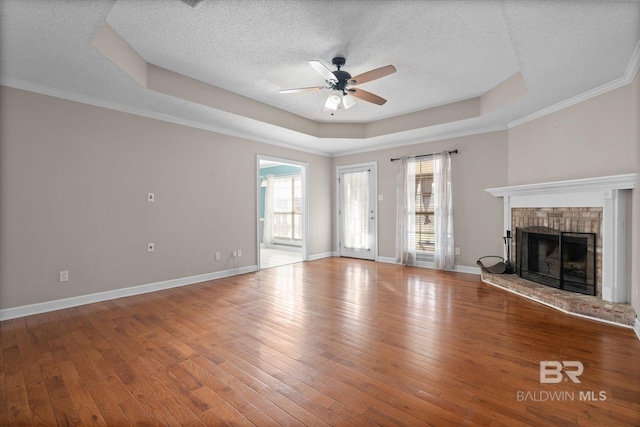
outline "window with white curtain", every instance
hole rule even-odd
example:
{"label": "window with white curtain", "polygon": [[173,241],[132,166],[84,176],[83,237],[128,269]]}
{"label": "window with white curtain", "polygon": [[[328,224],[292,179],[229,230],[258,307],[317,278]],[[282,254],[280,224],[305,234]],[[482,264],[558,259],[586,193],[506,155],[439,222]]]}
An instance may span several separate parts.
{"label": "window with white curtain", "polygon": [[398,203],[396,217],[396,262],[405,265],[416,265],[433,262],[433,267],[439,269],[452,269],[454,265],[454,248],[453,215],[451,176],[451,152],[433,154],[427,159],[419,160],[414,156],[400,158],[397,183]]}
{"label": "window with white curtain", "polygon": [[278,176],[273,178],[273,238],[279,240],[289,240],[294,241],[302,239],[301,219],[302,217],[302,198],[301,175],[296,173],[296,175]]}
{"label": "window with white curtain", "polygon": [[411,162],[408,166],[413,169],[415,180],[415,222],[412,222],[413,230],[407,230],[415,235],[415,239],[409,241],[415,241],[415,251],[420,252],[433,253],[435,248],[434,207],[433,189],[434,181],[433,171],[434,169],[434,159],[428,159],[426,160]]}

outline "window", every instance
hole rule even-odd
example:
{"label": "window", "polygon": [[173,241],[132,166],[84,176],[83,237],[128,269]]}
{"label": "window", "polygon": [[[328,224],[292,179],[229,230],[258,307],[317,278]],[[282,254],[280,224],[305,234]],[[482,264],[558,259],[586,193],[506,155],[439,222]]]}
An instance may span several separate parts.
{"label": "window", "polygon": [[274,231],[273,235],[274,239],[295,241],[294,240],[302,240],[301,220],[302,214],[302,198],[301,175],[279,176],[274,178]]}
{"label": "window", "polygon": [[397,186],[398,201],[396,220],[396,262],[403,265],[417,265],[432,262],[435,269],[452,269],[454,265],[454,246],[452,192],[451,185],[451,151],[429,155],[429,159],[418,160],[414,157],[402,157],[399,164]]}
{"label": "window", "polygon": [[434,207],[434,198],[432,198],[434,177],[434,159],[418,161],[410,163],[409,167],[414,168],[415,182],[415,221],[414,230],[408,231],[415,234],[415,240],[410,238],[410,241],[415,241],[415,250],[419,252],[428,252],[433,253],[435,249]]}

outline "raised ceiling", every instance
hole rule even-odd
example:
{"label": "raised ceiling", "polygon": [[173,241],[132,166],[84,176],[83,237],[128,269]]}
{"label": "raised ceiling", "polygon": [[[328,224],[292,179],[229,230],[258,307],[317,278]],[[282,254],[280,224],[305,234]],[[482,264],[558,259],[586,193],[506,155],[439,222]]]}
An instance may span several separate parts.
{"label": "raised ceiling", "polygon": [[[640,63],[640,1],[607,1],[323,1],[205,0],[196,10],[177,0],[121,0],[115,1],[7,0],[0,2],[0,73],[4,84],[221,132],[324,154],[335,155],[506,128],[550,110],[630,82]],[[285,113],[279,122],[210,103],[194,101],[166,90],[154,90],[140,83],[91,44],[106,22],[146,63],[252,100],[266,112]],[[354,107],[331,114],[320,110],[329,91],[279,94],[279,89],[323,85],[323,80],[306,62],[316,58],[330,67],[333,56],[346,56],[345,70],[354,75],[392,63],[399,71],[361,87],[389,100],[382,107],[357,100]],[[526,92],[482,113],[441,121],[403,127],[404,122],[426,119],[427,113],[460,101],[479,99],[513,76],[521,76]],[[297,122],[317,130],[303,132]]]}

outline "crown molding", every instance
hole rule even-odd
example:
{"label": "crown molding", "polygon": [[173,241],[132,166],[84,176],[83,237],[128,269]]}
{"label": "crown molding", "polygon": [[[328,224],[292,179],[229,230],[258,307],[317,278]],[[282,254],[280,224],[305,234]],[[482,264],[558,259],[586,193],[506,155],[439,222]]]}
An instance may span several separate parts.
{"label": "crown molding", "polygon": [[359,150],[358,149],[333,153],[330,157],[340,157],[350,155],[376,151],[394,148],[404,147],[438,141],[442,141],[462,137],[482,134],[507,130],[507,127],[503,125],[498,125],[482,128],[474,128],[465,130],[449,132],[444,134],[428,137],[402,141],[389,143]]}
{"label": "crown molding", "polygon": [[217,133],[254,141],[302,152],[319,155],[326,157],[337,157],[412,145],[498,131],[508,129],[502,125],[477,129],[473,128],[468,130],[447,133],[429,138],[423,138],[380,145],[370,148],[340,152],[332,152],[310,149],[255,136],[225,129],[224,128],[160,113],[80,94],[74,92],[66,91],[5,76],[0,76],[0,85],[66,100],[130,114]]}
{"label": "crown molding", "polygon": [[640,41],[636,47],[623,76],[617,79],[593,89],[528,115],[516,120],[512,121],[507,124],[507,128],[513,128],[534,120],[577,104],[619,88],[631,83],[640,68]]}
{"label": "crown molding", "polygon": [[250,134],[234,131],[196,121],[185,119],[170,115],[139,108],[63,90],[57,89],[12,78],[0,76],[0,85],[62,99],[139,116],[221,134],[263,143],[270,145],[323,156],[330,157],[331,153],[325,151],[310,149],[255,136]]}

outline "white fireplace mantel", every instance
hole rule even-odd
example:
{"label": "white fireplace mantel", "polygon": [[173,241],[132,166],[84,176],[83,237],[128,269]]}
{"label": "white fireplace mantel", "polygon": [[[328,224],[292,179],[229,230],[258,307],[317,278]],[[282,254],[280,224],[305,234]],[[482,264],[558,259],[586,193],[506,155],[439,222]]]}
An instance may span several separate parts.
{"label": "white fireplace mantel", "polygon": [[486,189],[486,191],[496,197],[504,197],[504,230],[511,230],[511,209],[516,208],[592,207],[603,207],[602,240],[603,244],[602,263],[602,299],[613,302],[627,302],[629,298],[627,294],[628,285],[627,270],[627,237],[628,231],[627,212],[630,201],[630,192],[636,185],[637,173],[582,179],[523,185]]}

